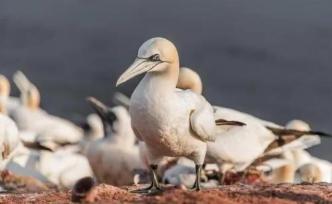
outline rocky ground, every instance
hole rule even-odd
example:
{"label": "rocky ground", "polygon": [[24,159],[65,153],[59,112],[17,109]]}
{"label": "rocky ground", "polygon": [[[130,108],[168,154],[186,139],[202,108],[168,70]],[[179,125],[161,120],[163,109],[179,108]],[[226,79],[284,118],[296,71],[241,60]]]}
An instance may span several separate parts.
{"label": "rocky ground", "polygon": [[[102,184],[95,187],[86,194],[81,201],[83,202],[104,203],[241,203],[245,204],[252,203],[311,203],[332,203],[332,184],[319,183],[321,184],[308,185],[304,184],[299,185],[287,184],[272,185],[270,184],[261,184],[251,185],[239,184],[222,186],[218,188],[210,189],[206,189],[199,192],[193,192],[179,188],[167,187],[163,193],[156,195],[140,195],[131,193],[128,191],[139,187],[135,186],[120,188],[108,185]],[[22,193],[0,194],[0,203],[71,203],[72,199],[72,191],[59,191],[52,190],[36,193]]]}

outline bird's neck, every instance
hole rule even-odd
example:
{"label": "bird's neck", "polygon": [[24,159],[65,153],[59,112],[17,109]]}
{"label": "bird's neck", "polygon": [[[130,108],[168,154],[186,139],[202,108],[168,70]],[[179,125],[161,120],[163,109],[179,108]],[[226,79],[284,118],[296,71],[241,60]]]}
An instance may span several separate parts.
{"label": "bird's neck", "polygon": [[173,63],[175,64],[167,64],[163,65],[165,66],[163,70],[162,71],[158,71],[152,72],[147,73],[142,81],[143,82],[146,89],[151,90],[157,91],[161,93],[165,93],[168,91],[173,91],[176,87],[179,75],[179,67],[178,63]]}
{"label": "bird's neck", "polygon": [[5,114],[6,114],[6,109],[7,97],[5,96],[0,96],[0,113]]}
{"label": "bird's neck", "polygon": [[109,137],[106,137],[108,140],[115,144],[118,144],[123,146],[124,147],[133,146],[135,143],[136,137],[133,132],[131,128],[126,128],[128,129],[122,129],[114,131],[116,132],[111,133]]}

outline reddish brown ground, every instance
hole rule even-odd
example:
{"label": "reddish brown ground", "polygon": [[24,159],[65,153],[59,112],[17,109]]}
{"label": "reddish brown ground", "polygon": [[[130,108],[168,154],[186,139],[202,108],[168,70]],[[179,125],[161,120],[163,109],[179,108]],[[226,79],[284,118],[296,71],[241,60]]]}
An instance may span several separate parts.
{"label": "reddish brown ground", "polygon": [[[173,188],[168,188],[163,194],[151,196],[133,194],[128,192],[126,188],[123,189],[103,184],[96,187],[88,194],[86,201],[92,201],[96,203],[170,203],[241,203],[245,204],[250,203],[266,203],[270,204],[279,203],[332,203],[332,184],[322,184],[308,185],[293,185],[289,184],[271,185],[266,184],[256,185],[244,185],[240,184],[223,186],[216,189],[206,189],[199,192],[194,192]],[[70,203],[71,197],[71,191],[65,191],[61,192],[53,191],[38,193],[14,194],[4,194],[0,195],[0,203]],[[130,190],[138,187],[129,187]]]}

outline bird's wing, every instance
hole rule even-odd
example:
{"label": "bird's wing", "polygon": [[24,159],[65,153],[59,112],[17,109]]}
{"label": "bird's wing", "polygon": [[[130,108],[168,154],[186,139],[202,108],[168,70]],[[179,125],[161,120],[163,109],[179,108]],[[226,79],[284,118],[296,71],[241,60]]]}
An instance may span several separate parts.
{"label": "bird's wing", "polygon": [[279,140],[277,140],[270,144],[270,145],[266,150],[264,154],[265,155],[278,155],[291,150],[298,149],[306,149],[313,146],[320,144],[320,137],[316,135],[304,135],[300,137],[293,140],[288,141],[286,140],[282,140],[282,141],[286,143],[282,144],[278,144],[278,141],[281,141]]}
{"label": "bird's wing", "polygon": [[204,97],[193,92],[189,90],[184,90],[186,91],[179,91],[187,103],[192,109],[190,111],[190,116],[189,116],[191,128],[193,132],[200,140],[205,141],[215,141],[216,138],[215,129],[216,128],[214,115],[212,106],[206,101]]}
{"label": "bird's wing", "polygon": [[282,127],[272,122],[266,121],[252,115],[242,112],[229,108],[222,107],[218,106],[213,106],[215,117],[217,119],[222,118],[227,120],[231,120],[240,121],[244,123],[249,123],[249,124],[253,122],[255,123],[259,123],[265,126],[276,127]]}
{"label": "bird's wing", "polygon": [[137,129],[132,125],[132,128],[135,135],[139,141],[143,141],[142,138],[139,133]]}
{"label": "bird's wing", "polygon": [[265,172],[273,171],[274,170],[289,164],[291,164],[291,162],[289,160],[280,158],[272,158],[268,160],[263,162],[263,163],[257,166],[256,167],[257,170]]}

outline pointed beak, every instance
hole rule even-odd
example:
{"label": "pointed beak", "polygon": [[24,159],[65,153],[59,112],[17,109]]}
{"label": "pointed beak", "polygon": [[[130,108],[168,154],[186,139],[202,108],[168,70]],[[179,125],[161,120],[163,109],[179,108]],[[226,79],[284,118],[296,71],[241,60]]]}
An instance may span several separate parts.
{"label": "pointed beak", "polygon": [[119,77],[116,83],[116,86],[118,86],[123,83],[134,77],[146,72],[152,69],[156,66],[162,62],[160,61],[150,61],[146,59],[138,58],[136,58],[132,65]]}
{"label": "pointed beak", "polygon": [[99,116],[103,119],[105,119],[108,108],[108,107],[98,100],[96,98],[92,97],[88,97],[86,100]]}

